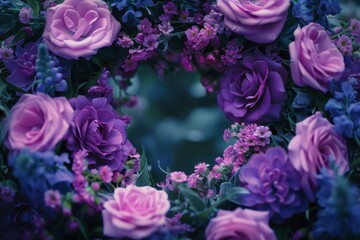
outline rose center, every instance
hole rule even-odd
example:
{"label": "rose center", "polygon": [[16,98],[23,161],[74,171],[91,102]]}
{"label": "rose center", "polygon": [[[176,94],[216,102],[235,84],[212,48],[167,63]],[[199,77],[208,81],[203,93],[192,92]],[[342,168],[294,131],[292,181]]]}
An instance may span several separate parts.
{"label": "rose center", "polygon": [[65,11],[63,20],[65,25],[70,31],[74,33],[73,38],[75,40],[79,39],[79,38],[87,35],[87,34],[92,28],[95,22],[98,20],[99,16],[97,12],[92,10],[86,13],[84,17],[81,17],[78,12],[72,9],[69,9]]}

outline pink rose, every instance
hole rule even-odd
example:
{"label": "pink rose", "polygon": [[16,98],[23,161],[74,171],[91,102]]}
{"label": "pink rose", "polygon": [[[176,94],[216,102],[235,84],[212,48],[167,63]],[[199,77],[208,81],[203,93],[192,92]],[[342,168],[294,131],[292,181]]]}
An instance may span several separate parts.
{"label": "pink rose", "polygon": [[233,211],[218,210],[217,216],[211,219],[206,229],[205,234],[207,240],[215,240],[236,239],[240,239],[244,240],[251,239],[257,239],[276,240],[275,234],[268,224],[268,212],[264,211],[256,211],[254,210],[237,208]]}
{"label": "pink rose", "polygon": [[258,43],[266,43],[273,42],[279,35],[286,21],[288,9],[290,5],[290,0],[271,0],[273,1],[265,0],[217,0],[217,6],[224,15],[224,25],[234,32],[245,36],[245,38]]}
{"label": "pink rose", "polygon": [[332,124],[326,119],[322,117],[320,112],[317,113],[296,124],[296,135],[290,142],[288,147],[289,157],[290,161],[294,167],[301,174],[301,185],[310,200],[314,200],[314,192],[316,191],[317,183],[316,176],[323,167],[330,169],[330,164],[329,157],[333,157],[339,174],[345,173],[348,169],[348,156],[346,143],[344,138],[336,132]]}
{"label": "pink rose", "polygon": [[45,29],[43,33],[43,37],[50,51],[51,51],[55,54],[68,59],[77,59],[80,57],[85,57],[87,58],[97,53],[98,49],[112,44],[114,39],[120,30],[121,26],[111,14],[105,1],[97,0],[65,0],[62,4],[49,8],[47,12]]}
{"label": "pink rose", "polygon": [[296,85],[303,87],[308,86],[326,93],[328,90],[330,83],[333,79],[338,80],[343,74],[345,68],[343,56],[333,43],[327,33],[322,26],[316,23],[312,23],[302,28],[299,27],[294,31],[295,41],[289,44],[289,48],[291,60],[290,64],[292,77]]}
{"label": "pink rose", "polygon": [[39,93],[36,95],[26,94],[22,96],[15,106],[11,109],[9,117],[7,120],[9,128],[8,131],[6,144],[9,149],[12,150],[27,148],[33,151],[45,151],[54,149],[57,143],[64,138],[69,128],[73,115],[73,110],[67,99],[63,97],[52,98],[45,94]]}
{"label": "pink rose", "polygon": [[126,237],[134,239],[140,239],[148,236],[157,230],[161,226],[165,224],[166,218],[166,214],[170,207],[167,194],[163,191],[159,191],[149,186],[139,187],[132,185],[130,185],[125,188],[116,188],[114,194],[114,200],[110,200],[104,203],[104,209],[102,213],[103,217],[104,231],[104,235],[111,237],[119,238]]}

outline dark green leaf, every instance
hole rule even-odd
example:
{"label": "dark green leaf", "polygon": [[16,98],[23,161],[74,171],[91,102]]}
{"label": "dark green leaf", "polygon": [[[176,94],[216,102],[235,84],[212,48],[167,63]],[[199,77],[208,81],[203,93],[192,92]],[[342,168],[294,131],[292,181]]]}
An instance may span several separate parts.
{"label": "dark green leaf", "polygon": [[228,182],[225,182],[221,184],[220,189],[220,195],[223,195],[221,196],[225,195],[235,187],[236,186],[232,183]]}
{"label": "dark green leaf", "polygon": [[189,201],[192,207],[198,212],[200,212],[204,210],[205,208],[205,204],[201,197],[193,191],[192,190],[182,186],[179,187],[180,191],[185,199]]}
{"label": "dark green leaf", "polygon": [[13,28],[16,23],[16,18],[12,17],[14,16],[9,14],[3,13],[0,16],[0,35],[2,35],[6,33]]}
{"label": "dark green leaf", "polygon": [[145,154],[145,150],[143,148],[143,150],[140,161],[140,173],[135,182],[135,185],[138,186],[150,186],[151,184],[150,179],[149,168],[147,163],[147,159]]}
{"label": "dark green leaf", "polygon": [[40,9],[40,7],[38,1],[34,0],[27,0],[28,3],[33,10],[35,14],[38,14]]}
{"label": "dark green leaf", "polygon": [[14,38],[11,43],[11,45],[15,45],[17,43],[21,40],[24,39],[24,38],[26,34],[24,30],[22,29],[20,30],[16,33]]}
{"label": "dark green leaf", "polygon": [[239,205],[242,205],[242,195],[247,194],[250,192],[246,189],[241,187],[235,187],[230,190],[232,191],[227,191],[226,194],[226,199],[229,201]]}
{"label": "dark green leaf", "polygon": [[25,91],[17,87],[6,80],[6,78],[0,75],[1,80],[11,88],[16,91],[21,93],[25,93]]}

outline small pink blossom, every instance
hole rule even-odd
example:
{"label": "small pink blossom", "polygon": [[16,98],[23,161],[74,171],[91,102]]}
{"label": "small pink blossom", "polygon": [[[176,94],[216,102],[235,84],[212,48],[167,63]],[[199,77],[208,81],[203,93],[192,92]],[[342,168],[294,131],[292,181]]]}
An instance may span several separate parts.
{"label": "small pink blossom", "polygon": [[171,173],[170,174],[170,180],[173,182],[179,183],[184,182],[188,181],[187,180],[187,176],[184,172],[180,171],[176,171]]}
{"label": "small pink blossom", "polygon": [[49,207],[54,209],[61,206],[61,196],[59,191],[55,190],[49,190],[47,191],[46,191],[44,196],[45,198],[45,205]]}
{"label": "small pink blossom", "polygon": [[100,167],[99,172],[99,174],[102,180],[106,183],[110,183],[112,179],[113,173],[111,170],[112,169],[108,166],[107,165]]}
{"label": "small pink blossom", "polygon": [[163,34],[167,36],[168,35],[175,29],[171,26],[170,22],[163,21],[162,23],[158,25],[158,27],[159,31],[163,33]]}
{"label": "small pink blossom", "polygon": [[347,36],[345,35],[340,35],[342,36],[336,41],[336,45],[339,49],[344,55],[351,55],[353,50],[352,44],[352,40]]}
{"label": "small pink blossom", "polygon": [[128,36],[124,35],[124,36],[119,37],[117,43],[119,45],[124,48],[128,48],[131,47],[134,43]]}
{"label": "small pink blossom", "polygon": [[197,164],[195,167],[195,173],[200,174],[205,174],[205,173],[209,166],[209,164],[203,163],[204,162]]}

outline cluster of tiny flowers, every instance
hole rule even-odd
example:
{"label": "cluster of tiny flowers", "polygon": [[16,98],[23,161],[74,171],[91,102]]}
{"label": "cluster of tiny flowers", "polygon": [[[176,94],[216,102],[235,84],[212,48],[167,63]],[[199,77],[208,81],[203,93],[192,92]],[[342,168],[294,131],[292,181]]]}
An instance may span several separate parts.
{"label": "cluster of tiny flowers", "polygon": [[237,61],[242,58],[241,50],[242,52],[243,47],[234,39],[232,40],[226,44],[226,47],[224,51],[225,52],[222,56],[221,54],[221,59],[222,63],[226,66],[231,66],[235,64],[236,64]]}
{"label": "cluster of tiny flowers", "polygon": [[[191,72],[196,70],[195,64],[199,65],[198,67],[205,70],[213,69],[217,71],[221,71],[225,68],[223,64],[220,60],[221,56],[221,51],[217,49],[219,44],[219,39],[217,35],[222,33],[224,29],[222,18],[222,14],[213,9],[211,9],[210,13],[204,16],[202,21],[201,28],[193,26],[185,31],[186,38],[185,47],[181,54],[181,64],[183,68],[187,71]],[[227,54],[229,59],[238,58],[238,54],[234,48],[233,51],[229,50]],[[209,45],[213,48],[208,49]],[[226,49],[225,52],[226,55]]]}
{"label": "cluster of tiny flowers", "polygon": [[230,129],[225,129],[224,134],[224,140],[227,142],[234,138],[234,144],[229,146],[224,150],[223,157],[219,157],[215,159],[215,164],[210,171],[209,164],[202,162],[198,164],[194,167],[194,172],[188,176],[184,172],[176,171],[169,173],[166,177],[166,182],[157,184],[165,190],[172,191],[178,191],[178,186],[184,184],[188,187],[197,192],[201,197],[210,199],[217,195],[213,187],[213,184],[223,180],[228,181],[238,170],[243,165],[244,165],[251,154],[265,151],[270,143],[271,132],[267,126],[258,126],[255,124],[247,124],[249,125],[234,123]]}
{"label": "cluster of tiny flowers", "polygon": [[138,29],[139,31],[134,40],[133,40],[128,36],[124,33],[120,33],[120,37],[119,37],[117,42],[119,46],[126,48],[134,47],[129,50],[129,56],[124,60],[122,66],[121,64],[121,69],[125,72],[129,73],[135,71],[139,63],[137,62],[149,59],[154,53],[159,44],[158,38],[159,36],[159,30],[153,26],[151,22],[147,18],[143,18],[138,25]]}
{"label": "cluster of tiny flowers", "polygon": [[74,178],[73,185],[76,194],[73,195],[73,201],[80,204],[82,203],[87,205],[91,207],[95,207],[95,189],[90,186],[86,178],[85,173],[87,166],[86,160],[87,152],[83,150],[81,150],[73,154],[73,159],[72,170],[74,174]]}
{"label": "cluster of tiny flowers", "polygon": [[72,168],[74,175],[74,179],[73,186],[76,193],[72,197],[72,201],[79,204],[85,204],[90,207],[90,209],[96,212],[101,210],[101,205],[103,200],[99,194],[102,185],[110,184],[108,185],[116,184],[116,186],[126,187],[126,186],[134,183],[136,175],[139,169],[140,165],[140,157],[138,153],[135,153],[129,157],[131,158],[124,164],[126,169],[123,173],[115,172],[107,165],[101,166],[97,169],[88,170],[86,161],[87,151],[81,150],[73,154],[73,163]]}
{"label": "cluster of tiny flowers", "polygon": [[225,129],[223,137],[226,142],[228,142],[232,139],[234,139],[235,143],[227,147],[224,151],[223,157],[219,157],[215,159],[216,164],[212,169],[211,174],[215,179],[219,179],[225,176],[231,176],[245,163],[247,159],[251,154],[265,151],[270,142],[271,132],[268,127],[264,126],[259,126],[255,124],[250,124],[246,125],[244,124],[234,123],[230,129]]}
{"label": "cluster of tiny flowers", "polygon": [[334,43],[344,56],[350,56],[350,57],[354,54],[353,49],[354,51],[353,45],[354,43],[359,44],[360,44],[360,21],[356,19],[351,19],[348,25],[344,28],[340,27],[334,28],[335,34],[336,32],[335,39],[332,39]]}

